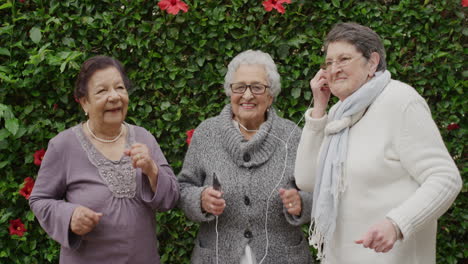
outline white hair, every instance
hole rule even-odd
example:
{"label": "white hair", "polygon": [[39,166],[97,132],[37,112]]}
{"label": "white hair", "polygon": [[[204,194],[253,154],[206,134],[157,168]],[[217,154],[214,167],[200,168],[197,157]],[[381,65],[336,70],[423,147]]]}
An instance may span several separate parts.
{"label": "white hair", "polygon": [[231,95],[230,85],[232,82],[233,77],[239,66],[244,65],[262,65],[264,66],[267,77],[268,84],[270,88],[269,91],[273,98],[277,97],[281,90],[280,76],[277,70],[277,68],[271,56],[267,53],[257,50],[247,50],[242,52],[232,59],[233,60],[229,63],[227,72],[225,76],[224,87],[226,95],[229,96]]}

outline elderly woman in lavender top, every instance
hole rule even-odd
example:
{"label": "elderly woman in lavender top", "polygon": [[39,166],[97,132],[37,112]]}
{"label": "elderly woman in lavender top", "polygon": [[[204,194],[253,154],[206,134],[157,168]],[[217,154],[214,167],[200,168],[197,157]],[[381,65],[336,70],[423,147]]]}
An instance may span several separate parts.
{"label": "elderly woman in lavender top", "polygon": [[61,244],[60,263],[72,264],[77,263],[130,263],[134,264],[159,263],[155,230],[155,212],[169,210],[175,205],[179,197],[179,188],[174,174],[167,162],[155,138],[144,128],[125,123],[129,99],[127,91],[130,83],[120,62],[112,58],[104,56],[96,56],[86,61],[82,66],[76,82],[75,95],[78,98],[88,120],[60,133],[49,142],[48,148],[40,169],[36,183],[30,199],[30,205],[40,224],[51,237]]}

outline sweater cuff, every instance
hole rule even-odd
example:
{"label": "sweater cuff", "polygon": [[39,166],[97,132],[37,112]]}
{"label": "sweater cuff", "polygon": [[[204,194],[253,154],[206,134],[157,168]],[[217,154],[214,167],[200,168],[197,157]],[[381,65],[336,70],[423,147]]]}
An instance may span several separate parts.
{"label": "sweater cuff", "polygon": [[396,240],[402,240],[402,241],[409,237],[413,232],[409,220],[404,217],[399,216],[394,210],[391,210],[386,216],[386,218],[390,220],[395,227],[398,228],[399,232],[397,230],[397,237],[399,235]]}
{"label": "sweater cuff", "polygon": [[386,217],[391,223],[393,225],[396,235],[396,239],[398,240],[402,240],[403,238],[401,231],[398,225],[394,220],[393,222],[393,219]]}
{"label": "sweater cuff", "polygon": [[187,217],[193,221],[198,222],[209,222],[214,220],[215,216],[209,213],[203,212],[201,204],[201,197],[202,193],[208,186],[203,186],[199,187],[191,187],[189,191],[182,195],[182,197],[179,201],[179,207],[186,213]]}
{"label": "sweater cuff", "polygon": [[327,114],[320,118],[315,118],[311,117],[311,114],[313,110],[313,108],[309,108],[305,113],[305,124],[304,129],[308,130],[319,131],[323,130],[325,128],[327,121]]}
{"label": "sweater cuff", "polygon": [[283,206],[283,212],[285,216],[287,222],[292,225],[295,226],[300,226],[302,223],[301,219],[304,214],[301,211],[301,215],[298,216],[289,214],[286,207],[285,209]]}

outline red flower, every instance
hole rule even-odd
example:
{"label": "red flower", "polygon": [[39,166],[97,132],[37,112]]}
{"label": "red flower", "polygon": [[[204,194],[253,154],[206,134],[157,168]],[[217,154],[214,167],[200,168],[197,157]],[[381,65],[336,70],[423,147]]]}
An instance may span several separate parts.
{"label": "red flower", "polygon": [[19,2],[24,3],[26,1],[24,0],[19,0]]}
{"label": "red flower", "polygon": [[27,199],[29,199],[30,195],[31,195],[34,184],[34,179],[30,177],[28,177],[24,179],[24,187],[19,190],[19,194],[23,196]]}
{"label": "red flower", "polygon": [[193,134],[195,130],[196,129],[192,129],[187,131],[186,132],[187,137],[186,142],[189,146],[190,145]]}
{"label": "red flower", "polygon": [[447,125],[447,130],[452,131],[450,130],[455,130],[460,128],[459,124],[455,123],[450,123],[452,124]]}
{"label": "red flower", "polygon": [[10,219],[10,224],[9,229],[10,235],[15,235],[22,236],[25,234],[23,233],[27,231],[24,226],[24,225],[21,221],[21,219],[17,218],[19,219],[11,220]]}
{"label": "red flower", "polygon": [[278,12],[283,14],[285,13],[285,9],[282,4],[284,3],[289,4],[291,3],[291,0],[267,0],[262,3],[264,7],[265,10],[269,12],[272,11],[273,8],[277,10]]}
{"label": "red flower", "polygon": [[53,109],[56,110],[58,109],[58,104],[54,103],[56,104],[53,104]]}
{"label": "red flower", "polygon": [[461,4],[462,4],[463,7],[468,7],[468,0],[462,0]]}
{"label": "red flower", "polygon": [[80,102],[78,98],[75,96],[74,95],[74,99],[76,103],[79,103]]}
{"label": "red flower", "polygon": [[174,15],[178,14],[180,10],[186,12],[188,11],[188,7],[187,4],[180,0],[160,0],[162,1],[158,2],[158,6],[163,10],[166,10],[167,13]]}
{"label": "red flower", "polygon": [[34,156],[34,164],[38,166],[42,165],[41,164],[46,151],[44,149],[40,149],[35,152],[33,156]]}

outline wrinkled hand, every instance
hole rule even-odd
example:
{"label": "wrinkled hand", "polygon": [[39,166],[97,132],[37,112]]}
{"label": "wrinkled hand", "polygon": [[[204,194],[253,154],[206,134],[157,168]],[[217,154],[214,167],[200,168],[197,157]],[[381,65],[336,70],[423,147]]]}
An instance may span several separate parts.
{"label": "wrinkled hand", "polygon": [[394,227],[390,220],[385,219],[370,227],[366,234],[359,239],[354,242],[357,244],[362,244],[366,248],[372,249],[376,252],[380,252],[385,253],[392,249],[397,239],[397,232]]}
{"label": "wrinkled hand", "polygon": [[297,189],[289,189],[287,190],[283,188],[280,188],[279,191],[280,197],[282,200],[284,206],[287,210],[289,214],[297,216],[301,216],[302,207],[302,203],[301,198]]}
{"label": "wrinkled hand", "polygon": [[313,118],[320,118],[324,115],[330,98],[331,92],[328,86],[326,76],[326,72],[321,68],[310,82],[310,86],[313,94],[314,102]]}
{"label": "wrinkled hand", "polygon": [[84,235],[92,231],[99,222],[103,214],[101,213],[97,213],[92,210],[88,208],[83,206],[79,206],[73,211],[70,224],[70,228],[72,232],[78,235]]}
{"label": "wrinkled hand", "polygon": [[222,197],[222,192],[215,190],[210,186],[211,187],[208,187],[204,190],[203,191],[201,195],[201,203],[202,209],[206,212],[210,213],[217,216],[222,214],[226,205],[225,201]]}
{"label": "wrinkled hand", "polygon": [[136,143],[131,146],[131,148],[124,151],[124,154],[130,156],[132,160],[132,164],[134,168],[140,168],[143,174],[147,176],[150,182],[152,190],[154,191],[156,190],[157,178],[159,170],[158,167],[150,155],[148,147],[144,144]]}
{"label": "wrinkled hand", "polygon": [[131,157],[132,161],[132,164],[134,168],[140,168],[144,174],[148,175],[149,174],[153,173],[157,174],[158,170],[158,168],[153,160],[150,155],[148,147],[144,144],[138,143],[136,143],[131,146],[131,148],[124,151],[125,154]]}

